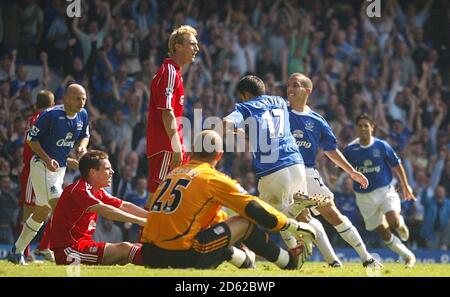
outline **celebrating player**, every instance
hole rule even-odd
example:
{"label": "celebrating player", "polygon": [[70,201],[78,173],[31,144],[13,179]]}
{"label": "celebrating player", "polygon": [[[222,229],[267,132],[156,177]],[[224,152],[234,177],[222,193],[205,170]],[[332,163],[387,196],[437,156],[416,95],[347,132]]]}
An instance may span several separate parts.
{"label": "celebrating player", "polygon": [[[364,113],[357,117],[356,122],[356,132],[358,137],[345,148],[344,154],[347,159],[356,169],[364,174],[369,179],[369,186],[365,189],[360,187],[356,182],[353,187],[356,194],[356,199],[357,205],[364,219],[366,228],[369,231],[376,230],[390,249],[404,258],[406,267],[414,267],[416,260],[415,256],[401,241],[407,241],[409,237],[409,230],[405,224],[404,219],[400,214],[401,208],[400,199],[398,194],[392,184],[393,175],[391,169],[394,171],[400,182],[403,194],[406,200],[416,200],[412,190],[408,183],[406,175],[400,159],[390,145],[386,142],[373,136],[375,125],[373,120],[370,115]],[[391,229],[396,230],[400,239],[391,232]]]}
{"label": "celebrating player", "polygon": [[[307,105],[309,96],[311,94],[313,87],[311,80],[301,73],[295,73],[290,76],[287,85],[287,94],[291,108],[289,114],[290,125],[291,131],[296,140],[297,144],[302,155],[306,166],[306,181],[309,195],[317,194],[321,194],[329,198],[331,202],[321,207],[311,208],[315,214],[321,214],[336,230],[343,239],[352,246],[359,255],[364,266],[377,267],[383,266],[367,252],[364,242],[357,230],[346,216],[342,215],[333,202],[333,194],[324,183],[318,171],[315,167],[317,153],[319,147],[323,149],[326,155],[337,165],[347,172],[354,181],[361,185],[362,188],[367,188],[368,182],[364,175],[354,169],[348,162],[337,147],[337,143],[336,138],[326,120]],[[320,221],[312,217],[307,208],[302,214],[302,221],[307,222],[315,228],[317,235],[316,244],[328,263],[332,267],[341,267],[342,265],[332,248],[324,229]]]}

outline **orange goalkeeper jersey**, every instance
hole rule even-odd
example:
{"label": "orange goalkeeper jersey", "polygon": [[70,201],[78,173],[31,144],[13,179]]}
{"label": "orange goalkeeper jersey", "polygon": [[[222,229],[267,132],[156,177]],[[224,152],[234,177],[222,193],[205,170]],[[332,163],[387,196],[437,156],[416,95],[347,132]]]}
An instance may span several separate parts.
{"label": "orange goalkeeper jersey", "polygon": [[[198,232],[208,228],[215,219],[223,205],[255,223],[266,225],[256,220],[270,220],[273,227],[269,231],[280,231],[287,223],[287,217],[282,214],[268,204],[257,198],[248,194],[238,183],[226,175],[213,168],[210,164],[197,161],[192,161],[187,164],[177,168],[170,172],[164,181],[157,189],[152,198],[146,225],[143,230],[142,243],[151,243],[161,248],[169,250],[186,250],[191,248],[193,239]],[[256,202],[264,214],[258,215],[255,220],[248,215],[249,204],[252,200]]]}

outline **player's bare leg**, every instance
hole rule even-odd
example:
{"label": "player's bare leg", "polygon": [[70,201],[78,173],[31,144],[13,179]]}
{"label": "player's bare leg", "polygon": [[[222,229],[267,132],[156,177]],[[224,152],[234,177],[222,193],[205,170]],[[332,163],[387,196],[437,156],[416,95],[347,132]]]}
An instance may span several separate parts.
{"label": "player's bare leg", "polygon": [[409,239],[409,230],[404,221],[404,219],[400,214],[399,212],[394,211],[390,211],[385,214],[386,218],[387,221],[391,229],[391,230],[395,230],[399,236],[400,239],[405,242]]}
{"label": "player's bare leg", "polygon": [[369,260],[373,258],[368,252],[364,243],[358,231],[347,217],[341,214],[341,213],[335,205],[333,200],[331,198],[329,203],[324,206],[316,208],[325,220],[333,226],[341,237],[351,246],[353,247],[360,257],[361,261],[364,263]]}
{"label": "player's bare leg", "polygon": [[387,222],[385,221],[381,225],[376,228],[376,230],[383,240],[387,247],[399,255],[402,256],[405,261],[405,265],[408,267],[413,267],[416,261],[414,254],[403,244],[399,238],[392,233]]}
{"label": "player's bare leg", "polygon": [[141,249],[141,245],[129,243],[130,242],[121,242],[119,243],[106,243],[103,254],[102,265],[125,265],[129,263],[137,264],[138,265],[142,265]]}

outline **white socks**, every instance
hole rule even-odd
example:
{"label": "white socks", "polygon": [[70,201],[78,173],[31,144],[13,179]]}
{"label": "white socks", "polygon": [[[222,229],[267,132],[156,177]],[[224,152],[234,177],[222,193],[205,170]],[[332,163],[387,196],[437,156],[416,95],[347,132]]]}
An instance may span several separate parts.
{"label": "white socks", "polygon": [[341,224],[334,226],[336,230],[339,234],[349,245],[353,247],[360,257],[362,262],[372,258],[372,257],[368,252],[364,243],[359,233],[356,228],[355,228],[347,217],[343,216],[343,221]]}
{"label": "white socks", "polygon": [[246,259],[247,256],[245,252],[244,251],[233,246],[232,249],[233,249],[233,253],[230,260],[227,261],[239,268],[240,268]]}
{"label": "white socks", "polygon": [[275,264],[279,267],[283,269],[284,268],[289,264],[290,257],[288,252],[285,250],[280,248],[280,253],[277,260],[273,263]]}
{"label": "white socks", "polygon": [[404,258],[409,258],[414,257],[414,254],[402,243],[400,239],[393,234],[390,240],[384,242],[389,249],[390,247],[390,249]]}
{"label": "white socks", "polygon": [[291,249],[297,247],[297,240],[290,232],[286,231],[280,231],[281,236],[285,243],[288,249]]}
{"label": "white socks", "polygon": [[324,257],[326,262],[329,263],[336,261],[340,262],[332,247],[330,242],[321,222],[318,220],[314,218],[313,218],[307,223],[310,225],[315,229],[316,234],[316,238],[315,243],[317,246],[319,250]]}
{"label": "white socks", "polygon": [[18,253],[22,254],[27,246],[28,246],[33,239],[36,235],[39,230],[42,226],[43,222],[39,223],[33,220],[31,215],[26,221],[24,225],[21,233],[15,244],[16,248],[16,253]]}

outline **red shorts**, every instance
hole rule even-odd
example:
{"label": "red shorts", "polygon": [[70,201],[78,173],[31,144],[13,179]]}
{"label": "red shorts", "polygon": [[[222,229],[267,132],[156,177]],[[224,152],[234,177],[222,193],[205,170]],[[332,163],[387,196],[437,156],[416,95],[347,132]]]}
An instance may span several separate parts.
{"label": "red shorts", "polygon": [[35,195],[32,186],[30,172],[30,168],[29,164],[23,167],[20,177],[20,189],[21,195],[20,193],[19,207],[23,207],[23,205],[34,206],[35,206]]}
{"label": "red shorts", "polygon": [[79,264],[94,265],[100,265],[102,262],[106,242],[96,242],[92,240],[83,240],[71,246],[65,248],[61,248],[51,249],[54,253],[55,259],[56,264],[61,265]]}
{"label": "red shorts", "polygon": [[[148,162],[149,166],[148,185],[148,189],[150,193],[154,193],[159,185],[164,180],[168,173],[170,168],[169,168],[172,158],[172,152],[167,151],[163,151],[156,154],[150,157]],[[183,159],[182,164],[186,164],[190,159],[190,155],[186,154],[186,152],[183,152]]]}

